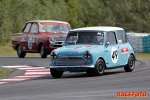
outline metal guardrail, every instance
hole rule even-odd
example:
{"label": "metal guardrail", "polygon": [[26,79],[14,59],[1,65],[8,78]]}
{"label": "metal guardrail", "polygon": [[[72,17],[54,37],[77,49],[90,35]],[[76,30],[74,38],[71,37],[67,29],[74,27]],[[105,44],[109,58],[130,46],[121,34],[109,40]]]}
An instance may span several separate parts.
{"label": "metal guardrail", "polygon": [[138,52],[150,52],[150,34],[146,33],[127,33],[127,36],[135,51]]}

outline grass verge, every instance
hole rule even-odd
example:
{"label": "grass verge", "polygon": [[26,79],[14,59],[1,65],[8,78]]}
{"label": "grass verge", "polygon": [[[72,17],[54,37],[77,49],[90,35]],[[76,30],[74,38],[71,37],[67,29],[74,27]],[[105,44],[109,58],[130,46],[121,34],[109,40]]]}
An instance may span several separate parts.
{"label": "grass verge", "polygon": [[[0,57],[18,57],[17,54],[17,52],[11,47],[11,43],[10,42],[6,44],[4,45],[5,44],[2,45],[1,43],[0,48]],[[150,53],[136,52],[136,58],[150,58]],[[27,52],[26,57],[40,57],[40,54],[38,53],[28,53]]]}
{"label": "grass verge", "polygon": [[4,68],[0,67],[0,77],[7,76],[12,73],[12,71]]}
{"label": "grass verge", "polygon": [[15,50],[13,50],[13,47],[12,49],[11,44],[6,44],[4,45],[0,45],[0,55],[1,57],[10,56],[16,56],[17,52],[16,54]]}
{"label": "grass verge", "polygon": [[[5,44],[1,45],[0,46],[0,57],[19,57],[17,55],[17,51],[16,51],[11,47],[11,43],[6,43],[8,44],[3,45]],[[40,53],[28,53],[27,52],[26,57],[40,57]]]}
{"label": "grass verge", "polygon": [[150,58],[150,53],[138,52],[134,53],[136,54],[136,58]]}

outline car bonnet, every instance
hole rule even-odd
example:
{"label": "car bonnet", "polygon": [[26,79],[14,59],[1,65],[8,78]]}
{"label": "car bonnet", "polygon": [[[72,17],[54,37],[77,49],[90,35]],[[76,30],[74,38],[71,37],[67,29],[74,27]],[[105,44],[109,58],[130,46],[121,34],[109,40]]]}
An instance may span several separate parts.
{"label": "car bonnet", "polygon": [[83,53],[88,50],[89,51],[93,50],[92,49],[97,47],[99,45],[69,45],[71,46],[66,46],[59,48],[55,50],[58,54],[58,56],[62,57],[63,56],[83,56]]}

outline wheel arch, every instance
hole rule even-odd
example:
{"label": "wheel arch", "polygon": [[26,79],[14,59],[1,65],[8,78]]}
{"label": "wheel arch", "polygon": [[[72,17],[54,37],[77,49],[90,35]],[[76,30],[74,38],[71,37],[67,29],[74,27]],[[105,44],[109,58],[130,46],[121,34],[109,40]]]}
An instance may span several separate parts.
{"label": "wheel arch", "polygon": [[[137,61],[135,55],[136,54],[130,53],[129,56],[132,55],[133,56],[135,61]],[[129,57],[128,56],[128,58],[129,58]]]}
{"label": "wheel arch", "polygon": [[[135,55],[132,53],[130,53],[128,57],[128,61],[126,65],[125,67],[124,65],[124,70],[127,72],[132,72],[135,66],[135,60],[136,62]],[[131,57],[130,56],[132,56],[132,60]],[[132,63],[131,64],[131,62],[132,62]]]}
{"label": "wheel arch", "polygon": [[38,48],[38,52],[40,52],[40,48],[42,44],[45,44],[42,42],[40,42]]}
{"label": "wheel arch", "polygon": [[[104,59],[102,58],[104,57],[100,57],[95,61],[97,62],[98,59],[102,59],[104,63],[105,67],[106,70],[106,63]],[[97,63],[95,63],[95,64],[96,64]]]}
{"label": "wheel arch", "polygon": [[20,44],[21,43],[17,43],[15,47],[16,51],[18,47]]}

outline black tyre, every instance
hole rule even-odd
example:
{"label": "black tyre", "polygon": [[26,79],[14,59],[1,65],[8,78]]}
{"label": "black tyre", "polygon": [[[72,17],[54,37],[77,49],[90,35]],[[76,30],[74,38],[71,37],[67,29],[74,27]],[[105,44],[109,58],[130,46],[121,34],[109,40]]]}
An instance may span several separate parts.
{"label": "black tyre", "polygon": [[41,58],[46,58],[47,56],[47,52],[44,46],[44,45],[43,43],[40,47],[40,52]]}
{"label": "black tyre", "polygon": [[26,52],[23,52],[21,48],[21,45],[18,45],[17,48],[17,54],[19,58],[24,58],[26,54]]}
{"label": "black tyre", "polygon": [[51,75],[55,78],[59,78],[63,75],[63,71],[57,71],[56,69],[52,68],[50,68]]}
{"label": "black tyre", "polygon": [[93,74],[99,76],[103,75],[105,69],[105,65],[103,60],[102,59],[98,59],[95,65],[95,67],[93,71]]}
{"label": "black tyre", "polygon": [[134,70],[135,64],[135,60],[133,55],[130,55],[128,59],[128,63],[127,64],[124,68],[125,71],[128,72],[132,72]]}

